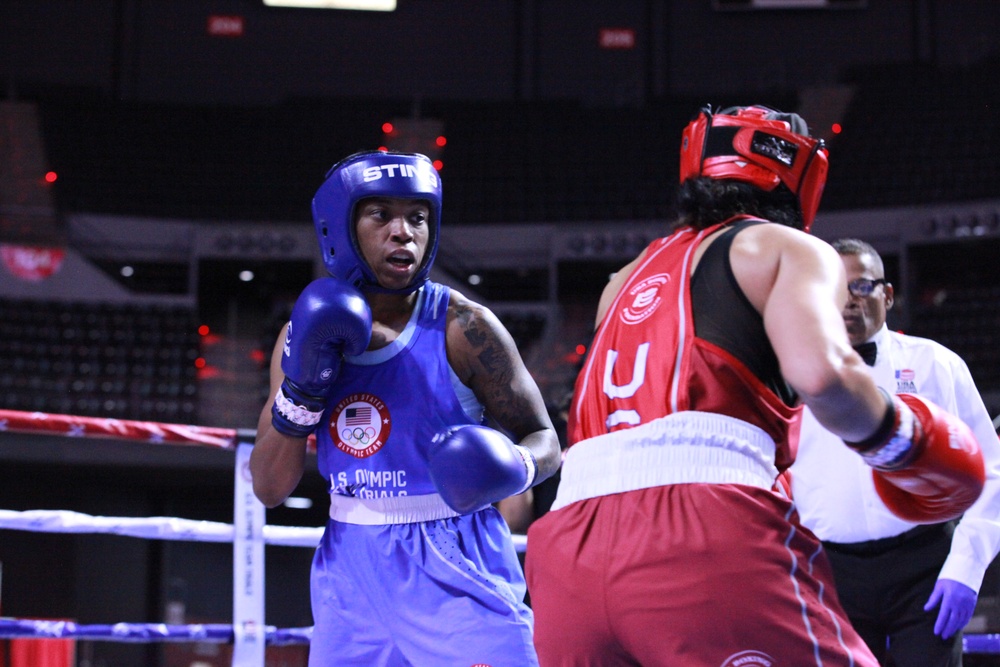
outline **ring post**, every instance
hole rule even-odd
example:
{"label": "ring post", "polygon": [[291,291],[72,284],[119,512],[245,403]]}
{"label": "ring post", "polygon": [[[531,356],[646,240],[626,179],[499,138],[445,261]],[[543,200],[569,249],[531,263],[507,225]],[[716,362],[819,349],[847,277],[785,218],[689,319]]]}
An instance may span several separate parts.
{"label": "ring post", "polygon": [[266,627],[264,621],[264,550],[263,527],[265,520],[265,508],[253,493],[249,459],[253,447],[241,433],[236,447],[233,557],[234,561],[233,620],[233,642],[232,667],[264,667]]}

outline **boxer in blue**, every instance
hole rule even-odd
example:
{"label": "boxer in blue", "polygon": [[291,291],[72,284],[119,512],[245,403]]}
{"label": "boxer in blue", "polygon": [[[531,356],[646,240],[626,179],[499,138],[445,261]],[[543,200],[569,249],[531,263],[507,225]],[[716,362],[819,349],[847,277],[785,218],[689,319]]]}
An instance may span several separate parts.
{"label": "boxer in blue", "polygon": [[[271,398],[262,410],[251,465],[255,493],[268,508],[281,503],[295,488],[303,473],[307,436],[316,433],[319,469],[330,487],[330,517],[313,561],[311,587],[314,627],[308,665],[537,666],[532,640],[533,616],[524,602],[525,584],[508,529],[492,503],[522,492],[554,473],[559,464],[559,443],[538,388],[525,367],[511,336],[490,310],[427,278],[440,240],[441,180],[426,156],[371,151],[350,156],[333,167],[313,199],[313,216],[328,275],[305,287],[275,345],[271,366]],[[488,418],[504,432],[486,427]]]}

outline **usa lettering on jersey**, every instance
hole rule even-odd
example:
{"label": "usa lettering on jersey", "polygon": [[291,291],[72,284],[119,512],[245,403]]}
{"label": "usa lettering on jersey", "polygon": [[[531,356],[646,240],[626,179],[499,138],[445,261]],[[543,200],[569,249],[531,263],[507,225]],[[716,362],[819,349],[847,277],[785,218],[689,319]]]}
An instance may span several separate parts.
{"label": "usa lettering on jersey", "polygon": [[[611,349],[607,351],[603,383],[603,390],[608,399],[625,398],[631,398],[645,382],[647,358],[650,346],[648,341],[638,346],[633,364],[633,376],[627,385],[614,385],[613,374],[614,367],[618,357],[618,351]],[[606,425],[609,430],[620,424],[637,425],[642,422],[639,413],[633,409],[618,409],[607,416]]]}

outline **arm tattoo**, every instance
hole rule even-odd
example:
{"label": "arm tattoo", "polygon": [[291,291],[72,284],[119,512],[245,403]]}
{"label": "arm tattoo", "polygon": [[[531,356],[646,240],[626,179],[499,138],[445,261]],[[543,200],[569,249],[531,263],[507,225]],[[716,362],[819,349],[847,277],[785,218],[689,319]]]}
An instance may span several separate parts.
{"label": "arm tattoo", "polygon": [[463,333],[482,369],[479,378],[474,378],[473,383],[484,393],[481,398],[492,416],[501,424],[520,435],[536,430],[538,426],[530,400],[517,390],[517,372],[511,352],[490,325],[476,309],[463,306],[456,311]]}
{"label": "arm tattoo", "polygon": [[509,356],[502,343],[476,310],[468,307],[463,307],[458,310],[458,316],[461,323],[463,332],[473,351],[475,357],[482,365],[491,381],[509,384],[513,377],[513,367]]}

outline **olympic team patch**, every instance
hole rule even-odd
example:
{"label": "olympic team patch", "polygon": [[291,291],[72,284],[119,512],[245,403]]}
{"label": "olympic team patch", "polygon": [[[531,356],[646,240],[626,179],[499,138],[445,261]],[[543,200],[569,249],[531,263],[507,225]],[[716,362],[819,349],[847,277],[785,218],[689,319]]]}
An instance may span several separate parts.
{"label": "olympic team patch", "polygon": [[625,298],[632,301],[621,312],[621,320],[626,324],[636,324],[650,317],[661,304],[662,299],[659,295],[660,289],[670,281],[670,274],[661,273],[645,278],[630,289]]}
{"label": "olympic team patch", "polygon": [[334,444],[340,451],[360,459],[370,457],[382,448],[390,433],[391,427],[391,418],[385,403],[375,396],[367,393],[356,393],[345,398],[337,404],[333,411],[330,423],[330,433]]}
{"label": "olympic team patch", "polygon": [[725,660],[720,667],[773,667],[774,659],[770,656],[757,650],[745,650],[732,655]]}

